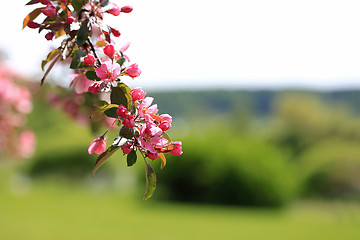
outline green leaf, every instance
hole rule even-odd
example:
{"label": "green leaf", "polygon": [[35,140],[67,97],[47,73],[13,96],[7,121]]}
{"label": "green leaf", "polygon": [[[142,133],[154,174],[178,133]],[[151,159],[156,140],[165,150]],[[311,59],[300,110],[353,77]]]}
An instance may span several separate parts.
{"label": "green leaf", "polygon": [[76,69],[80,67],[83,62],[82,58],[86,56],[86,53],[82,50],[79,50],[75,51],[75,52],[73,56],[72,63],[71,61],[70,68],[72,69]]}
{"label": "green leaf", "polygon": [[75,11],[78,13],[81,11],[83,4],[84,1],[82,0],[72,0],[71,3]]}
{"label": "green leaf", "polygon": [[121,66],[125,63],[126,59],[125,58],[121,58],[116,62]]}
{"label": "green leaf", "polygon": [[41,11],[44,8],[37,8],[35,9],[26,16],[23,21],[23,30],[26,27],[29,22],[35,20],[36,17],[40,15]]}
{"label": "green leaf", "polygon": [[96,161],[95,166],[92,172],[92,176],[94,176],[97,170],[104,164],[106,160],[116,152],[119,148],[119,146],[117,146],[111,145],[105,152],[100,155],[99,156]]}
{"label": "green leaf", "polygon": [[112,107],[104,111],[105,115],[112,118],[118,118],[117,114],[116,113],[116,109],[117,111],[118,107]]}
{"label": "green leaf", "polygon": [[56,56],[59,54],[60,54],[59,51],[59,49],[55,49],[53,50],[48,54],[46,59],[42,61],[41,67],[43,71],[45,66],[49,61],[50,61]]}
{"label": "green leaf", "polygon": [[152,195],[156,187],[156,175],[154,171],[151,166],[150,166],[146,160],[147,159],[144,159],[146,168],[146,189],[145,193],[144,200],[148,200]]}
{"label": "green leaf", "polygon": [[171,141],[172,143],[171,137],[167,134],[169,133],[163,132],[162,135],[162,137],[168,140],[170,144]]}
{"label": "green leaf", "polygon": [[127,156],[127,166],[129,167],[135,164],[137,160],[137,155],[135,150],[132,150]]}
{"label": "green leaf", "polygon": [[87,71],[86,73],[86,77],[90,80],[99,81],[102,80],[97,76],[95,71]]}
{"label": "green leaf", "polygon": [[129,107],[128,106],[130,94],[128,93],[127,92],[125,88],[121,86],[121,83],[119,86],[112,88],[111,95],[110,94],[110,99],[112,104],[117,104],[121,105],[121,104],[127,107]]}
{"label": "green leaf", "polygon": [[129,128],[128,128],[125,126],[124,126],[120,129],[119,133],[119,137],[120,136],[127,139],[132,139],[134,135],[133,134],[133,129]]}
{"label": "green leaf", "polygon": [[90,24],[88,19],[87,19],[82,23],[77,35],[77,44],[80,48],[82,46],[84,42],[88,39],[91,33],[91,24]]}

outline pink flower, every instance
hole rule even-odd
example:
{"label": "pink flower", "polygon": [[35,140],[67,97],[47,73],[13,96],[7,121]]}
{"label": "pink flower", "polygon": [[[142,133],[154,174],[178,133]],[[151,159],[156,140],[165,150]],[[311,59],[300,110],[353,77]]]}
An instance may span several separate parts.
{"label": "pink flower", "polygon": [[21,157],[28,158],[33,156],[35,149],[36,143],[36,139],[35,135],[32,131],[28,130],[26,130],[22,132],[19,137],[18,150],[21,156]]}
{"label": "pink flower", "polygon": [[53,16],[57,14],[57,12],[56,7],[52,6],[54,5],[48,4],[45,8],[41,10],[44,15],[49,16]]}
{"label": "pink flower", "polygon": [[125,74],[126,74],[131,77],[134,78],[140,76],[141,72],[142,71],[138,68],[138,64],[135,63],[135,64],[130,65],[127,69],[126,67]]}
{"label": "pink flower", "polygon": [[178,156],[182,154],[183,153],[182,150],[182,142],[180,141],[176,141],[171,143],[176,145],[174,147],[170,152],[170,154],[175,155],[173,156]]}
{"label": "pink flower", "polygon": [[151,115],[155,115],[158,111],[157,106],[157,104],[150,106],[154,99],[155,98],[149,97],[145,97],[141,102],[138,107],[138,112],[140,116],[140,117],[145,118],[146,121],[149,122],[153,122],[154,120],[151,116]]}
{"label": "pink flower", "polygon": [[54,36],[54,33],[52,32],[50,32],[46,34],[45,37],[47,40],[52,40]]}
{"label": "pink flower", "polygon": [[68,24],[72,24],[76,19],[74,18],[76,17],[70,16],[69,17],[68,16],[66,20]]}
{"label": "pink flower", "polygon": [[147,157],[152,160],[155,160],[159,158],[159,155],[156,151],[155,153],[148,151],[147,153]]}
{"label": "pink flower", "polygon": [[95,82],[94,84],[93,82],[93,84],[89,86],[88,91],[88,92],[95,93],[93,94],[97,93],[100,87],[100,84]]}
{"label": "pink flower", "polygon": [[115,16],[118,16],[120,14],[121,10],[119,6],[113,3],[112,2],[112,6],[107,12]]}
{"label": "pink flower", "polygon": [[106,143],[103,137],[99,137],[99,138],[94,139],[89,146],[88,151],[89,154],[91,154],[95,153],[99,155],[103,153],[104,152],[106,147]]}
{"label": "pink flower", "polygon": [[126,154],[130,153],[132,149],[131,150],[131,145],[128,143],[126,143],[120,146],[124,154]]}
{"label": "pink flower", "polygon": [[119,117],[123,117],[124,118],[127,114],[128,116],[128,113],[127,108],[123,105],[119,105],[118,110],[117,108],[116,113]]}
{"label": "pink flower", "polygon": [[95,57],[91,54],[88,54],[84,59],[84,64],[88,66],[92,66],[94,65],[96,61]]}
{"label": "pink flower", "polygon": [[157,153],[154,146],[162,147],[166,145],[168,141],[168,140],[159,136],[162,134],[162,130],[160,128],[153,124],[146,124],[148,125],[143,125],[141,129],[140,130],[140,134],[138,140],[141,146],[153,153]]}
{"label": "pink flower", "polygon": [[110,44],[108,44],[103,50],[104,54],[111,58],[113,58],[114,54],[115,54],[115,50],[114,45]]}
{"label": "pink flower", "polygon": [[133,7],[131,6],[125,6],[121,8],[121,12],[128,13],[130,13],[133,9]]}
{"label": "pink flower", "polygon": [[85,74],[81,73],[79,74],[74,74],[72,75],[74,78],[71,82],[69,86],[70,88],[74,83],[74,89],[77,94],[79,94],[83,93],[88,92],[90,85],[91,87],[92,81],[88,80]]}
{"label": "pink flower", "polygon": [[135,125],[133,117],[130,115],[126,115],[122,122],[123,126],[124,125],[128,128],[133,128]]}
{"label": "pink flower", "polygon": [[139,100],[143,100],[146,94],[141,88],[133,88],[135,89],[131,90],[130,94],[132,98],[132,102],[133,100],[134,102]]}
{"label": "pink flower", "polygon": [[163,131],[165,131],[171,128],[172,118],[169,114],[163,114],[161,115],[160,116],[161,120],[159,126]]}
{"label": "pink flower", "polygon": [[113,64],[109,61],[106,61],[102,63],[100,68],[96,68],[96,75],[102,80],[106,82],[113,82],[117,77],[120,74],[121,70],[120,65],[117,63]]}
{"label": "pink flower", "polygon": [[114,28],[111,28],[111,30],[112,34],[116,37],[120,37],[121,34],[120,31]]}
{"label": "pink flower", "polygon": [[35,29],[39,27],[41,25],[32,21],[31,21],[26,25],[30,28]]}

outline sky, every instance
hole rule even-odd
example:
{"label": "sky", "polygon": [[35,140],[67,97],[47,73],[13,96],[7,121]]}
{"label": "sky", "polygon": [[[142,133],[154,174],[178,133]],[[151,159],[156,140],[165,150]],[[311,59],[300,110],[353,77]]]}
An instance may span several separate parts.
{"label": "sky", "polygon": [[[303,88],[328,89],[360,88],[360,1],[356,0],[228,0],[217,1],[209,0],[184,0],[180,1],[152,0],[113,0],[118,6],[130,5],[135,8],[131,14],[121,14],[117,17],[106,16],[105,20],[119,29],[122,34],[118,41],[120,45],[129,41],[131,45],[127,53],[133,63],[138,63],[143,72],[137,80],[126,80],[131,87],[141,86],[146,89],[192,89],[221,88],[225,89],[244,88],[267,89],[297,87]],[[45,58],[51,47],[57,46],[58,42],[49,42],[44,38],[45,32],[38,35],[36,30],[28,29],[21,30],[23,19],[35,6],[24,6],[28,0],[6,1],[6,5],[0,9],[1,34],[0,47],[6,53],[11,64],[17,69],[31,76],[39,75],[41,60]],[[70,81],[59,69],[51,76]]]}

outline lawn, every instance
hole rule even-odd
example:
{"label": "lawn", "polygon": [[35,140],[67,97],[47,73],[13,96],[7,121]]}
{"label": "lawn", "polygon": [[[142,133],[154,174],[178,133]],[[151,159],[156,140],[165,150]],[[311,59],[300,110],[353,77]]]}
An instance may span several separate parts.
{"label": "lawn", "polygon": [[329,239],[360,239],[360,204],[340,202],[302,202],[280,210],[268,209],[194,205],[156,202],[151,200],[144,201],[137,197],[127,197],[113,191],[77,186],[71,186],[53,182],[39,182],[27,187],[19,188],[8,183],[12,181],[2,181],[0,188],[1,201],[0,208],[0,239],[108,239],[289,239]]}

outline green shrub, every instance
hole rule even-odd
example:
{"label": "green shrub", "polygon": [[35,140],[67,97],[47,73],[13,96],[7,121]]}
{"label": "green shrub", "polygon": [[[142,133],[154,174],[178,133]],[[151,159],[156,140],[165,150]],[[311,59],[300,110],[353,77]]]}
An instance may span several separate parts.
{"label": "green shrub", "polygon": [[277,148],[263,141],[253,140],[249,138],[232,136],[229,134],[222,133],[221,135],[213,136],[207,136],[183,139],[183,144],[184,154],[179,157],[168,156],[168,163],[165,169],[158,174],[158,186],[161,195],[157,198],[184,201],[227,204],[243,205],[266,206],[280,206],[286,204],[296,194],[298,177],[294,174],[294,170],[287,156]]}

